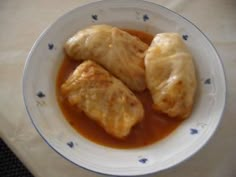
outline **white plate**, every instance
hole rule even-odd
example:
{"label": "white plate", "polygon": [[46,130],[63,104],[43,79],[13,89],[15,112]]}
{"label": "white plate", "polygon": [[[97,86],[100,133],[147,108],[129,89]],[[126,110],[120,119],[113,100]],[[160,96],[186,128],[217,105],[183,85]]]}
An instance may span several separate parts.
{"label": "white plate", "polygon": [[[220,59],[215,49],[203,33],[189,21],[177,14],[161,6],[148,2],[137,0],[121,1],[111,0],[105,0],[88,4],[77,8],[67,13],[61,17],[40,35],[30,52],[25,67],[23,83],[23,92],[26,109],[33,124],[47,144],[62,156],[75,164],[90,170],[101,173],[115,175],[141,175],[156,172],[168,168],[181,162],[189,157],[199,150],[210,138],[216,129],[221,117],[224,107],[226,90],[224,74]],[[93,24],[108,24],[120,27],[140,30],[155,34],[161,32],[177,32],[181,34],[194,57],[194,61],[197,69],[198,79],[198,86],[197,97],[191,117],[183,123],[170,135],[166,138],[152,145],[142,148],[127,150],[123,150],[115,149],[98,145],[86,139],[74,130],[64,118],[56,100],[55,89],[55,81],[58,70],[63,58],[63,45],[68,38],[81,29]]]}

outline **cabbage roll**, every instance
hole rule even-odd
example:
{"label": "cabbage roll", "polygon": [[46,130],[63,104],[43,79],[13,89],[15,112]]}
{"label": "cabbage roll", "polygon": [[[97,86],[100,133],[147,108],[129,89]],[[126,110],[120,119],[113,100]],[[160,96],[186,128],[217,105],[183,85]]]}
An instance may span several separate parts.
{"label": "cabbage roll", "polygon": [[145,52],[148,47],[148,45],[143,42],[138,38],[130,34],[115,27],[110,26],[106,25],[94,25],[80,31],[68,40],[65,45],[65,50],[68,56],[69,56],[76,60],[92,60],[101,65],[127,85],[131,89],[137,91],[143,91],[146,87],[145,79],[144,62],[144,58]]}
{"label": "cabbage roll", "polygon": [[131,91],[119,80],[113,76],[107,71],[93,61],[88,60],[80,64],[62,85],[61,90],[62,93],[71,105],[81,110],[90,118],[95,121],[99,124],[104,128],[106,132],[115,137],[119,138],[123,138],[128,135],[132,127],[136,124],[141,121],[144,115],[143,107],[141,103]]}
{"label": "cabbage roll", "polygon": [[178,33],[162,33],[156,35],[147,51],[145,58],[145,71],[147,86],[151,93],[154,104],[153,106],[155,110],[168,114],[171,117],[175,117],[180,119],[184,119],[188,117],[191,113],[194,101],[194,97],[196,89],[196,77],[194,65],[192,56]]}

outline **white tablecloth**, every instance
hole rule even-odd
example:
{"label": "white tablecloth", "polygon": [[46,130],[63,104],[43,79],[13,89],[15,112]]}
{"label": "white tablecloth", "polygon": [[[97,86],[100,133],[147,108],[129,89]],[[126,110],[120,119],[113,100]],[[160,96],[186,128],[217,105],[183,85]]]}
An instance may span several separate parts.
{"label": "white tablecloth", "polygon": [[[87,1],[77,0],[23,0],[19,1],[13,0],[1,0],[0,3],[0,136],[4,140],[27,167],[32,172],[35,177],[72,177],[79,176],[87,177],[102,176],[97,174],[83,169],[76,166],[64,159],[51,149],[42,139],[35,130],[30,121],[26,113],[22,97],[22,77],[24,64],[28,53],[34,42],[39,35],[46,27],[60,16],[69,10]],[[210,141],[194,156],[182,163],[170,169],[151,175],[159,177],[236,177],[236,114],[236,55],[236,0],[151,0],[175,11],[188,19],[198,26],[209,38],[213,43],[218,51],[223,61],[227,82],[227,99],[225,111],[221,122],[216,132]]]}

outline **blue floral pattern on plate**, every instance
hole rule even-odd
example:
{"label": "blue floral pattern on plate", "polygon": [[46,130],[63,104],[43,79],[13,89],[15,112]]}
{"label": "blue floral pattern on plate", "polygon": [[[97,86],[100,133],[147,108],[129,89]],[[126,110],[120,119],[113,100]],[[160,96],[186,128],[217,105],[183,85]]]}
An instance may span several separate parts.
{"label": "blue floral pattern on plate", "polygon": [[48,43],[48,48],[49,50],[53,50],[54,46],[54,44],[52,43]]}
{"label": "blue floral pattern on plate", "polygon": [[41,98],[45,97],[46,95],[41,91],[40,90],[37,94],[38,97]]}
{"label": "blue floral pattern on plate", "polygon": [[198,129],[192,128],[190,130],[190,134],[193,135],[198,134],[199,133]]}
{"label": "blue floral pattern on plate", "polygon": [[144,164],[149,160],[146,158],[142,158],[138,160],[140,161],[139,162],[143,164]]}
{"label": "blue floral pattern on plate", "polygon": [[67,142],[67,145],[71,148],[75,147],[74,146],[74,143],[72,141],[68,141],[70,142]]}
{"label": "blue floral pattern on plate", "polygon": [[143,21],[145,22],[149,20],[149,16],[146,14],[144,14],[143,17]]}
{"label": "blue floral pattern on plate", "polygon": [[98,19],[98,15],[94,14],[95,15],[91,15],[92,19],[97,21]]}
{"label": "blue floral pattern on plate", "polygon": [[204,84],[211,84],[211,80],[212,79],[208,78],[204,81]]}
{"label": "blue floral pattern on plate", "polygon": [[182,35],[182,37],[184,40],[188,40],[188,37],[190,36],[186,35]]}

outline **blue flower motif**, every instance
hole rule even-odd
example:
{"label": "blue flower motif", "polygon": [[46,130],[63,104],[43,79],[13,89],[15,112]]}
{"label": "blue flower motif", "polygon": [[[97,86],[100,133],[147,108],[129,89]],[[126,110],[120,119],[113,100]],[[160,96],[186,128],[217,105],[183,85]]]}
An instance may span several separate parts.
{"label": "blue flower motif", "polygon": [[98,16],[96,15],[92,15],[91,17],[93,18],[91,19],[98,20]]}
{"label": "blue flower motif", "polygon": [[54,48],[54,44],[52,43],[48,43],[48,49],[51,50]]}
{"label": "blue flower motif", "polygon": [[190,134],[195,135],[193,134],[198,134],[198,130],[193,128],[190,129]]}
{"label": "blue flower motif", "polygon": [[143,21],[145,21],[149,20],[149,16],[146,14],[144,14],[143,17]]}
{"label": "blue flower motif", "polygon": [[182,35],[182,37],[185,41],[186,40],[188,39],[188,35]]}
{"label": "blue flower motif", "polygon": [[208,78],[204,81],[204,84],[211,84],[211,80],[212,79]]}
{"label": "blue flower motif", "polygon": [[139,162],[144,164],[149,160],[146,158],[141,158],[143,159],[139,159]]}
{"label": "blue flower motif", "polygon": [[74,143],[71,141],[66,144],[71,148],[75,147],[74,146]]}
{"label": "blue flower motif", "polygon": [[41,98],[45,97],[46,95],[41,91],[40,90],[37,94],[38,97]]}

